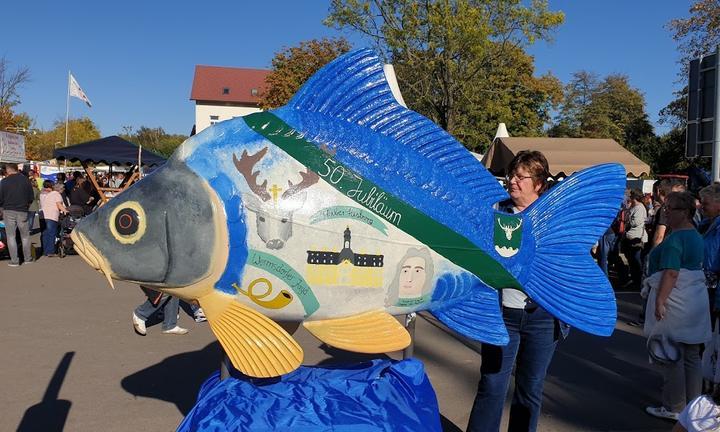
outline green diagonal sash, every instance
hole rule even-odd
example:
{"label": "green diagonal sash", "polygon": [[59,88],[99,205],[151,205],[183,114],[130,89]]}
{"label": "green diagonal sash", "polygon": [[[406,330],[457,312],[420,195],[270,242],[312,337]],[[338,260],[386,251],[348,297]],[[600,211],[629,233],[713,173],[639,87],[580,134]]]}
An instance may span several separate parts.
{"label": "green diagonal sash", "polygon": [[248,126],[314,172],[341,193],[429,247],[450,261],[481,278],[486,284],[496,288],[520,288],[520,284],[496,261],[463,236],[416,209],[401,199],[390,194],[371,181],[359,175],[310,142],[306,140],[301,132],[297,131],[273,114],[266,112],[259,112],[243,117]]}

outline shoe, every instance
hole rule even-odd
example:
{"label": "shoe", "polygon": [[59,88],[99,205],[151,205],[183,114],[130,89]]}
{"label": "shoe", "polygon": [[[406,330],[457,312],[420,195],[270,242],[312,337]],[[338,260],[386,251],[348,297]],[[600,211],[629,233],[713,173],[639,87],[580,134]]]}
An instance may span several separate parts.
{"label": "shoe", "polygon": [[634,327],[640,327],[644,326],[644,321],[637,320],[635,321],[631,321],[627,322],[627,325]]}
{"label": "shoe", "polygon": [[23,264],[32,264],[36,261],[34,259],[32,260],[28,260],[23,262]]}
{"label": "shoe", "polygon": [[162,331],[163,335],[164,334],[183,335],[188,333],[189,331],[190,330],[177,326],[174,327],[174,328]]}
{"label": "shoe", "polygon": [[136,333],[144,337],[147,333],[145,322],[145,320],[144,320],[139,317],[133,312],[132,321],[134,329]]}
{"label": "shoe", "polygon": [[679,414],[668,410],[663,406],[658,407],[646,407],[645,411],[649,414],[656,417],[675,421],[678,420]]}
{"label": "shoe", "polygon": [[201,307],[194,312],[194,318],[195,322],[199,323],[208,321]]}
{"label": "shoe", "polygon": [[21,265],[18,263],[14,263],[12,262],[7,264],[9,265],[7,266],[12,267],[18,267]]}
{"label": "shoe", "polygon": [[48,254],[44,256],[49,258],[52,257],[56,257],[59,255],[57,254],[52,253],[54,254]]}

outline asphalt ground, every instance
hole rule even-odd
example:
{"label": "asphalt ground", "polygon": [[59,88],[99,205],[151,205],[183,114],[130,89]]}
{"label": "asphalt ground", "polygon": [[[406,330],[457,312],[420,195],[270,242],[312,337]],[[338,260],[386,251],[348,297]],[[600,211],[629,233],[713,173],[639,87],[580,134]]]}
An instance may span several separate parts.
{"label": "asphalt ground", "polygon": [[[188,314],[182,312],[179,324],[191,330],[184,336],[162,335],[159,324],[148,328],[148,336],[140,337],[133,332],[130,319],[133,308],[145,299],[137,286],[120,282],[111,291],[103,276],[90,268],[76,255],[65,258],[48,258],[17,268],[7,268],[7,260],[0,261],[0,289],[3,307],[0,319],[0,431],[173,431],[193,406],[199,386],[220,365],[221,351],[206,323],[196,324]],[[596,337],[575,330],[560,344],[547,376],[540,431],[668,431],[673,423],[653,418],[644,413],[644,406],[659,402],[661,377],[648,363],[640,330],[624,323],[636,318],[640,309],[638,293],[618,293],[619,318],[615,333],[609,338]],[[416,321],[414,355],[423,361],[438,398],[444,429],[449,432],[465,429],[475,393],[481,359],[477,345],[457,338],[430,316],[423,314]],[[372,357],[327,348],[301,328],[294,335],[305,350],[305,364],[355,363]],[[401,353],[390,353],[390,358],[401,358]]]}

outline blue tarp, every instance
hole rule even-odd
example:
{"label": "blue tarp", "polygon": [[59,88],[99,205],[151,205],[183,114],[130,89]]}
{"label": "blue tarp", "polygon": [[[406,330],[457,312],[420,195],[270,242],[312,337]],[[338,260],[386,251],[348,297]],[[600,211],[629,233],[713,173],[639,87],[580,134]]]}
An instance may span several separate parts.
{"label": "blue tarp", "polygon": [[177,432],[244,431],[397,431],[442,431],[436,396],[422,365],[418,360],[409,359],[401,361],[376,360],[351,367],[302,367],[291,373],[275,379],[259,379],[243,377],[232,377],[219,381],[219,371],[210,376],[201,387],[196,404],[178,428]]}

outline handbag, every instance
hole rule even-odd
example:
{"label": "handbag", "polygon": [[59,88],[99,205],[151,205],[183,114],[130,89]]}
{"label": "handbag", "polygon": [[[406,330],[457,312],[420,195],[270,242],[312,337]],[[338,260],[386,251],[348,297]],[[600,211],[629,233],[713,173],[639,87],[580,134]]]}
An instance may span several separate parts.
{"label": "handbag", "polygon": [[703,378],[714,383],[720,383],[720,369],[718,363],[718,357],[720,353],[720,319],[716,319],[711,338],[705,345],[705,349],[702,356],[701,363],[701,369]]}
{"label": "handbag", "polygon": [[674,340],[667,336],[662,334],[654,334],[648,338],[647,343],[648,354],[654,363],[662,365],[670,365],[676,363],[680,360],[680,351]]}

